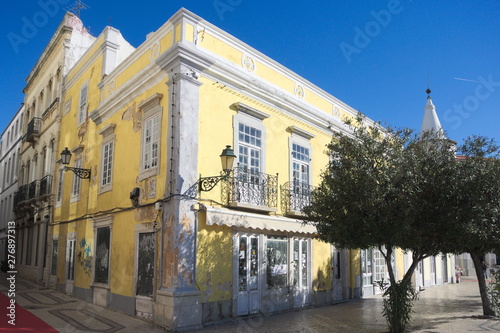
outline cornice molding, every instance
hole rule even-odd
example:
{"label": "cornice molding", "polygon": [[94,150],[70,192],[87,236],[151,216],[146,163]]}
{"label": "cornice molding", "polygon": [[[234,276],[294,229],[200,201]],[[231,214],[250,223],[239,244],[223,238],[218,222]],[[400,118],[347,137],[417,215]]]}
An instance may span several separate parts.
{"label": "cornice molding", "polygon": [[161,99],[163,96],[164,95],[160,93],[156,93],[154,94],[145,100],[138,104],[138,109],[142,110],[146,110],[159,104],[160,104]]}
{"label": "cornice molding", "polygon": [[166,36],[169,31],[173,31],[172,22],[168,21],[163,25],[156,31],[150,34],[144,42],[137,48],[112,71],[108,76],[104,77],[100,83],[99,82],[99,87],[103,87],[110,83],[111,81],[115,80],[118,75],[128,68],[147,52],[149,52],[150,48],[162,38]]}
{"label": "cornice molding", "polygon": [[83,151],[85,146],[80,144],[80,145],[77,146],[71,149],[71,152],[75,155],[80,155]]}
{"label": "cornice molding", "polygon": [[206,29],[206,32],[211,34],[225,43],[243,53],[253,58],[253,60],[261,63],[273,70],[283,75],[297,84],[311,91],[332,104],[343,108],[347,112],[354,116],[357,114],[357,111],[345,103],[299,75],[288,68],[240,40],[214,25],[202,19],[196,15],[184,9],[186,11],[190,14],[190,16],[199,19],[198,26],[200,30]]}
{"label": "cornice molding", "polygon": [[235,110],[239,112],[242,112],[256,118],[260,120],[263,120],[270,117],[270,115],[266,113],[240,102],[235,103],[230,106]]}
{"label": "cornice molding", "polygon": [[116,124],[112,123],[110,123],[98,132],[101,136],[105,137],[110,135],[113,134],[116,126]]}
{"label": "cornice molding", "polygon": [[298,135],[304,138],[309,140],[315,137],[315,135],[304,130],[298,127],[294,126],[289,126],[287,129],[290,133]]}
{"label": "cornice molding", "polygon": [[33,67],[30,73],[26,79],[27,84],[23,90],[23,93],[27,94],[27,92],[32,86],[34,77],[36,77],[41,68],[50,54],[56,47],[59,43],[61,39],[65,40],[66,33],[74,31],[72,27],[66,25],[68,19],[65,17],[56,31],[49,42],[36,63]]}
{"label": "cornice molding", "polygon": [[106,216],[101,216],[92,218],[92,223],[94,228],[105,227],[110,226],[108,227],[112,228],[113,222],[113,215],[104,215]]}
{"label": "cornice molding", "polygon": [[195,68],[200,71],[202,71],[208,68],[214,64],[209,57],[206,56],[206,54],[192,44],[187,44],[177,43],[170,48],[156,59],[156,63],[160,68],[164,70],[168,73],[176,66],[182,64],[191,67]]}
{"label": "cornice molding", "polygon": [[113,94],[101,102],[98,108],[92,114],[93,119],[100,118],[100,121],[104,121],[112,115],[122,109],[122,107],[141,93],[145,92],[158,83],[165,79],[165,73],[161,71],[156,65],[152,64],[151,65],[142,70],[124,84],[119,87]]}
{"label": "cornice molding", "polygon": [[298,98],[290,92],[285,91],[280,87],[273,85],[235,65],[222,58],[214,59],[211,53],[198,51],[208,59],[202,62],[211,64],[211,66],[201,70],[202,75],[225,86],[255,99],[263,103],[292,116],[324,132],[330,132],[333,125],[339,130],[345,131],[345,129],[334,116]]}

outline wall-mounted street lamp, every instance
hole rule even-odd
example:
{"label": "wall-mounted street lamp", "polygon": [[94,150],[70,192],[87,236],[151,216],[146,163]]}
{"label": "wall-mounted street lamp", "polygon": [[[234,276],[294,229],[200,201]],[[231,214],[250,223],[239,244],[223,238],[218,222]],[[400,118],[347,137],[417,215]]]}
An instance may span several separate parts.
{"label": "wall-mounted street lamp", "polygon": [[220,156],[223,170],[224,174],[220,176],[206,177],[201,177],[199,180],[199,191],[209,191],[213,189],[221,180],[227,179],[228,176],[233,167],[234,161],[236,157],[233,150],[230,145],[227,145],[225,149],[222,152]]}
{"label": "wall-mounted street lamp", "polygon": [[74,172],[79,178],[84,179],[88,179],[90,180],[91,173],[91,169],[86,169],[70,167],[67,166],[70,162],[72,155],[68,148],[66,147],[61,153],[61,159],[62,163],[64,166],[64,170],[67,171],[69,170]]}

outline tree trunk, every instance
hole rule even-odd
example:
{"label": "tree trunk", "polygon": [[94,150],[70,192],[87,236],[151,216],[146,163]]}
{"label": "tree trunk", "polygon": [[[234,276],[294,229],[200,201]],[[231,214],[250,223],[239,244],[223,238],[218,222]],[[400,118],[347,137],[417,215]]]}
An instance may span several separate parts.
{"label": "tree trunk", "polygon": [[391,285],[392,285],[396,284],[397,280],[396,282],[395,276],[392,265],[391,264],[391,258],[393,250],[392,247],[387,248],[386,251],[388,252],[384,253],[381,246],[378,247],[379,250],[382,254],[385,260],[386,266],[388,270],[389,276],[389,281]]}
{"label": "tree trunk", "polygon": [[495,312],[492,307],[489,298],[487,294],[487,288],[482,266],[481,258],[479,254],[471,252],[470,254],[472,258],[474,265],[478,281],[479,289],[481,297],[483,309],[483,315],[488,316],[495,316]]}

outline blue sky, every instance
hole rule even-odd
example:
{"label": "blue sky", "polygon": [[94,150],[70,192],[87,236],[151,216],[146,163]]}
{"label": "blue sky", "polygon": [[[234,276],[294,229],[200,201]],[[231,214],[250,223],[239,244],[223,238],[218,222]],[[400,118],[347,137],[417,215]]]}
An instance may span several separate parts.
{"label": "blue sky", "polygon": [[[425,92],[429,81],[433,100],[442,124],[451,139],[459,141],[472,134],[488,136],[500,141],[500,2],[496,0],[483,0],[429,1],[425,0],[293,1],[233,0],[149,1],[105,1],[85,0],[90,9],[82,11],[81,20],[95,37],[109,24],[118,29],[135,48],[144,41],[147,33],[156,30],[181,7],[186,8],[250,45],[371,118],[398,127],[420,128],[427,96]],[[26,78],[63,17],[65,9],[75,3],[68,0],[27,1],[20,5],[13,1],[3,2],[0,29],[0,53],[3,65],[0,77],[0,96],[1,100],[0,131],[3,131],[23,100],[22,92]],[[25,25],[36,23],[35,30],[27,32]]]}

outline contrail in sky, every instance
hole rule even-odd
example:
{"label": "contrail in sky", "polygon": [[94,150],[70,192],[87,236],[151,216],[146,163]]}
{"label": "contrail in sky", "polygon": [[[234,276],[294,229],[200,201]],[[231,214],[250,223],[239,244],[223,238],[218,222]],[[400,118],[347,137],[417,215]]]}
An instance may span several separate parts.
{"label": "contrail in sky", "polygon": [[469,82],[480,83],[477,81],[468,79],[458,78],[453,78],[456,80],[468,81]]}

